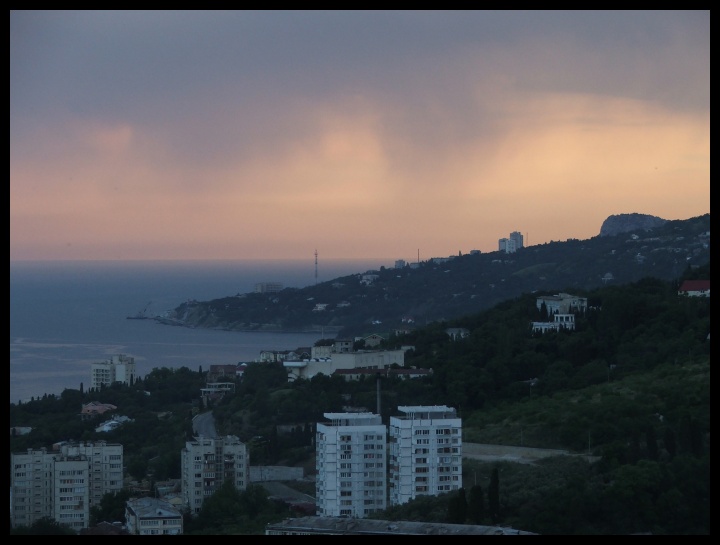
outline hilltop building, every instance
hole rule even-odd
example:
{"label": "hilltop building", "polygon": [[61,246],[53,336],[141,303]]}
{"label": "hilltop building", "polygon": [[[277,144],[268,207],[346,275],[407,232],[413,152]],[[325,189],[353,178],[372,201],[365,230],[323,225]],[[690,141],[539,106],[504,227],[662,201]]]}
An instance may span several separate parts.
{"label": "hilltop building", "polygon": [[462,488],[462,423],[455,410],[446,406],[399,406],[397,410],[405,415],[390,417],[389,436],[389,494],[391,506],[403,504],[420,496],[441,494]]}
{"label": "hilltop building", "polygon": [[254,287],[254,293],[276,293],[280,291],[284,288],[283,284],[278,282],[263,282],[259,283],[256,283]]}
{"label": "hilltop building", "polygon": [[684,295],[694,297],[710,297],[710,280],[684,280],[678,291],[679,295]]}
{"label": "hilltop building", "polygon": [[235,436],[229,435],[224,437],[214,438],[197,437],[191,441],[187,441],[181,452],[181,468],[182,480],[181,485],[183,497],[192,514],[199,513],[206,498],[210,496],[221,487],[226,480],[231,480],[239,492],[247,488],[249,469],[249,454],[245,445]]}
{"label": "hilltop building", "polygon": [[506,253],[515,253],[519,249],[524,247],[524,241],[523,236],[520,232],[517,231],[510,233],[509,238],[500,238],[499,240],[498,247],[499,251],[503,251]]}
{"label": "hilltop building", "polygon": [[49,452],[44,448],[36,450],[28,449],[27,453],[11,454],[10,522],[12,526],[30,526],[41,518],[48,517],[77,531],[89,527],[90,507],[99,506],[103,496],[108,493],[115,493],[123,488],[123,446],[102,441],[93,442],[63,443],[56,450]]}
{"label": "hilltop building", "polygon": [[325,413],[324,416],[331,422],[317,423],[316,436],[316,498],[317,512],[323,516],[336,517],[344,516],[356,518],[364,518],[373,513],[386,509],[387,484],[386,475],[386,426],[381,423],[381,416],[365,412],[363,413]]}
{"label": "hilltop building", "polygon": [[564,293],[560,293],[556,295],[549,295],[541,296],[536,299],[536,306],[538,310],[541,310],[544,303],[548,314],[550,317],[554,314],[568,314],[576,312],[585,312],[587,309],[587,298],[580,297]]}
{"label": "hilltop building", "polygon": [[531,322],[532,331],[544,333],[548,331],[558,331],[562,329],[571,331],[575,330],[575,314],[553,314],[553,321],[547,322]]}
{"label": "hilltop building", "polygon": [[109,386],[114,383],[120,382],[130,386],[137,376],[136,371],[136,365],[133,357],[121,354],[112,357],[110,360],[91,364],[91,389],[98,390],[103,386]]}
{"label": "hilltop building", "polygon": [[81,420],[88,420],[93,419],[107,412],[111,412],[118,409],[118,407],[112,404],[106,403],[102,403],[97,401],[93,401],[86,404],[82,405],[80,416]]}

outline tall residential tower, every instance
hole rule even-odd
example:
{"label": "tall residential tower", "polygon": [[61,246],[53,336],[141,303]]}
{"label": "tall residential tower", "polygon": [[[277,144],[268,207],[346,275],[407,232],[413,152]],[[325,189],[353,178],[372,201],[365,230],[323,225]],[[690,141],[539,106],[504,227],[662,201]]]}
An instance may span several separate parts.
{"label": "tall residential tower", "polygon": [[225,481],[230,480],[238,491],[246,490],[249,477],[249,457],[246,446],[235,436],[229,435],[224,437],[214,438],[197,437],[187,443],[181,453],[182,493],[184,499],[192,514],[198,514],[205,500],[221,487]]}
{"label": "tall residential tower", "polygon": [[362,518],[379,511],[385,510],[387,502],[386,426],[381,423],[381,416],[370,413],[325,413],[324,416],[331,422],[317,424],[316,439],[316,501],[318,515],[332,517],[343,516]]}
{"label": "tall residential tower", "polygon": [[390,417],[389,436],[389,445],[390,505],[395,506],[424,495],[437,495],[462,488],[462,424],[454,409],[446,406],[399,406],[398,410],[405,415]]}

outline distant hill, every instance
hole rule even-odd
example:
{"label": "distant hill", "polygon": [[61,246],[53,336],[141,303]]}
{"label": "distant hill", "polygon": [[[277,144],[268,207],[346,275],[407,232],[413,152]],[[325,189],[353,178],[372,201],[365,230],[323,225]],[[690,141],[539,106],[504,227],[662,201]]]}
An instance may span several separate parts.
{"label": "distant hill", "polygon": [[610,215],[603,223],[600,230],[600,236],[612,236],[637,230],[642,230],[653,229],[661,226],[669,221],[655,216],[644,214],[633,213],[629,214]]}
{"label": "distant hill", "polygon": [[499,303],[526,293],[553,294],[561,291],[578,293],[609,284],[627,284],[648,276],[668,281],[677,279],[690,268],[708,264],[710,259],[710,214],[684,220],[668,220],[640,214],[622,214],[605,220],[598,236],[586,240],[570,239],[522,248],[511,254],[499,251],[434,259],[397,269],[381,267],[379,271],[366,271],[303,288],[288,288],[276,293],[246,293],[203,302],[186,302],[171,311],[161,321],[172,325],[245,331],[315,331],[343,337],[365,336],[374,333],[385,335],[439,321],[447,321],[490,308]]}

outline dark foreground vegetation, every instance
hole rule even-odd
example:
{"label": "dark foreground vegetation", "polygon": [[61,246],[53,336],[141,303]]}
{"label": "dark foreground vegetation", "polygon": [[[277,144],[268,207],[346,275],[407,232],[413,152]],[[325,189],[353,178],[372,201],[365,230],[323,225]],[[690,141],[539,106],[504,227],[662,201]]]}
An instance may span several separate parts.
{"label": "dark foreground vegetation", "polygon": [[[710,534],[710,299],[679,297],[676,289],[683,278],[710,278],[709,265],[686,271],[684,277],[670,283],[649,277],[625,286],[608,286],[587,292],[565,290],[587,298],[591,310],[576,318],[577,331],[532,335],[528,323],[539,318],[535,303],[538,293],[522,295],[482,313],[447,322],[436,322],[409,335],[389,338],[386,347],[415,346],[406,355],[406,365],[433,369],[432,377],[408,380],[381,379],[381,413],[386,423],[400,405],[444,404],[457,408],[463,420],[464,441],[562,449],[601,458],[593,464],[584,456],[559,456],[532,463],[463,461],[464,487],[459,493],[423,498],[377,515],[385,519],[497,524],[543,534]],[[33,427],[30,435],[11,435],[10,452],[46,447],[59,440],[106,440],[123,444],[128,479],[151,482],[180,477],[180,451],[192,436],[191,416],[200,410],[197,399],[207,372],[161,368],[129,387],[117,385],[94,393],[76,389],[10,407],[10,425]],[[376,411],[376,379],[347,382],[343,378],[322,376],[289,384],[282,365],[250,364],[235,393],[212,406],[219,434],[235,434],[249,445],[252,465],[303,465],[312,473],[314,424],[327,412],[339,412],[350,406]],[[266,523],[290,516],[287,507],[270,500],[262,487],[252,486],[245,492],[222,489],[203,510],[203,515],[187,520],[186,534],[259,534]],[[98,422],[81,422],[78,415],[82,403],[95,400],[112,404],[135,421],[106,434],[93,431]],[[128,491],[93,508],[94,520],[117,520]],[[449,327],[465,327],[471,332],[465,339],[452,341],[444,331]],[[34,533],[54,533],[48,523]],[[10,533],[33,533],[33,529],[17,528]]]}

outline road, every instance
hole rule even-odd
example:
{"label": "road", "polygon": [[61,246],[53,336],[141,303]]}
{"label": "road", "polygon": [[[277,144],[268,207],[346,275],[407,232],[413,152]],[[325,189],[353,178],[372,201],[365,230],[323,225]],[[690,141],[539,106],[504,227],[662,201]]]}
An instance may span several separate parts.
{"label": "road", "polygon": [[212,411],[208,411],[197,415],[193,418],[193,431],[195,435],[201,435],[207,438],[216,438],[217,434]]}

